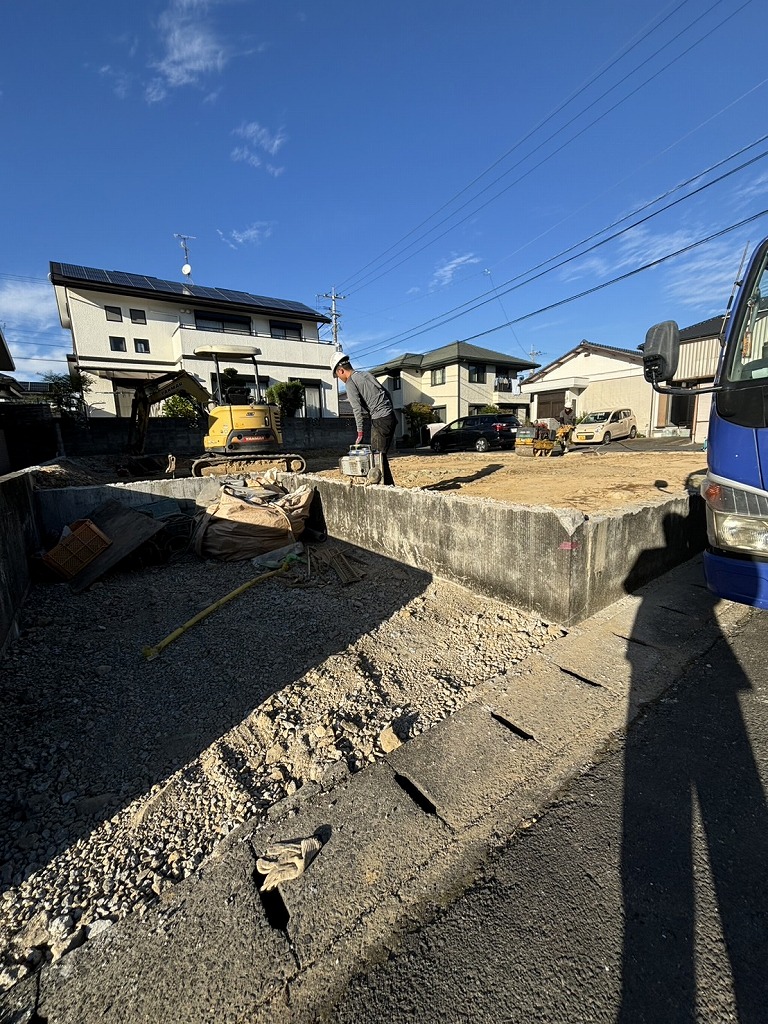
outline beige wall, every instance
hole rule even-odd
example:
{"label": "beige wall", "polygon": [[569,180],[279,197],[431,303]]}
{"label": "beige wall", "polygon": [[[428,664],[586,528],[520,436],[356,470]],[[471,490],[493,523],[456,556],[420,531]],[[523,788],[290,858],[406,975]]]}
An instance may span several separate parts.
{"label": "beige wall", "polygon": [[533,396],[531,418],[537,417],[537,395],[557,390],[563,390],[567,400],[573,401],[578,418],[589,412],[622,407],[631,408],[637,420],[638,432],[648,435],[655,417],[654,391],[644,379],[642,365],[614,356],[608,356],[593,352],[580,352],[551,369],[537,382],[523,386],[523,390]]}

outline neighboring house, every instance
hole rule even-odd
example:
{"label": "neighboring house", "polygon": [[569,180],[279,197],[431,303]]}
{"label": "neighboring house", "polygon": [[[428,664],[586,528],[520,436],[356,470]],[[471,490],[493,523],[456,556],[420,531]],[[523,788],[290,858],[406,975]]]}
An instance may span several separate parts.
{"label": "neighboring house", "polygon": [[[170,281],[147,276],[51,262],[50,273],[62,326],[72,332],[73,354],[68,356],[70,370],[88,374],[96,382],[86,396],[91,416],[129,416],[135,383],[183,368],[198,378],[213,396],[216,386],[212,359],[194,356],[197,348],[250,346],[259,349],[256,359],[261,390],[279,381],[300,380],[305,386],[306,401],[303,414],[315,418],[338,415],[338,392],[329,368],[329,344],[321,341],[317,329],[331,319],[301,303],[242,292]],[[238,384],[255,391],[255,374],[251,365],[223,358],[220,362],[221,372],[230,367],[238,370]]]}
{"label": "neighboring house", "polygon": [[6,342],[1,325],[0,328],[0,371],[15,371],[15,365],[11,354]]}
{"label": "neighboring house", "polygon": [[528,398],[521,393],[518,375],[522,372],[534,368],[539,364],[461,342],[455,342],[422,354],[408,353],[375,368],[371,371],[389,390],[398,419],[400,436],[409,432],[404,408],[413,402],[429,405],[438,421],[445,423],[475,412],[488,405],[494,405],[506,413],[514,413],[524,420],[527,416]]}
{"label": "neighboring house", "polygon": [[[720,336],[723,331],[726,317],[721,315],[680,330],[680,355],[676,377],[672,383],[679,387],[707,386],[713,383],[722,350]],[[657,424],[668,423],[691,430],[692,440],[703,442],[707,436],[712,394],[699,395],[694,393],[689,396],[675,396],[657,395],[658,407]]]}
{"label": "neighboring house", "polygon": [[0,402],[14,402],[22,400],[25,396],[25,392],[23,388],[14,378],[0,372]]}
{"label": "neighboring house", "polygon": [[[531,419],[554,422],[565,404],[571,404],[578,419],[590,412],[605,409],[630,408],[636,417],[639,433],[648,436],[676,433],[703,441],[706,435],[711,395],[669,396],[656,393],[644,379],[641,351],[596,344],[583,340],[580,344],[526,379],[521,390],[531,397]],[[711,383],[714,378],[720,351],[718,336],[724,318],[720,316],[681,330],[680,361],[674,385],[685,387]]]}
{"label": "neighboring house", "polygon": [[652,390],[643,377],[642,354],[638,351],[596,344],[583,340],[580,344],[526,379],[522,385],[522,391],[530,396],[532,421],[550,421],[553,426],[566,403],[572,406],[577,419],[592,411],[625,407],[631,408],[637,419],[638,432],[648,435],[652,419]]}

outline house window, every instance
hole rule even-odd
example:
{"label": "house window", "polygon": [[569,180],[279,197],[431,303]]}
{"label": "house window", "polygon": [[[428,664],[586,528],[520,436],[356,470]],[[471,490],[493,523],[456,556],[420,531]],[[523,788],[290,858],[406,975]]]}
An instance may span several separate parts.
{"label": "house window", "polygon": [[433,422],[440,423],[445,423],[446,413],[446,407],[441,407],[433,406],[432,411]]}
{"label": "house window", "polygon": [[270,337],[277,339],[302,341],[302,327],[300,323],[293,323],[278,321],[269,321],[270,330]]}
{"label": "house window", "polygon": [[402,390],[402,382],[400,373],[393,375],[393,391]]}
{"label": "house window", "polygon": [[486,380],[486,369],[485,365],[477,364],[469,364],[469,382],[474,383],[485,384]]}
{"label": "house window", "polygon": [[110,336],[109,340],[111,351],[120,352],[126,352],[126,339],[123,337]]}
{"label": "house window", "polygon": [[145,354],[149,354],[150,350],[150,344],[148,339],[134,339],[134,347],[136,353]]}
{"label": "house window", "polygon": [[129,311],[131,322],[135,324],[146,324],[146,314],[144,310],[136,309],[130,309]]}
{"label": "house window", "polygon": [[195,312],[195,325],[198,330],[251,335],[251,322],[250,317],[244,317],[231,314],[212,314]]}
{"label": "house window", "polygon": [[445,384],[445,366],[438,369],[433,369],[431,372],[431,385],[434,386]]}
{"label": "house window", "polygon": [[106,319],[109,321],[122,322],[123,319],[121,309],[120,307],[110,306],[105,306]]}

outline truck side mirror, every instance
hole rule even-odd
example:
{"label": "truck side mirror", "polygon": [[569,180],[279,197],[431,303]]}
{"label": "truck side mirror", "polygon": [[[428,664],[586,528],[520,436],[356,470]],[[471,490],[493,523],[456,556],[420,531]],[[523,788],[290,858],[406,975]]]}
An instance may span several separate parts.
{"label": "truck side mirror", "polygon": [[648,330],[642,350],[644,373],[645,380],[653,385],[663,382],[670,382],[676,374],[679,360],[680,337],[678,324],[672,320],[657,324]]}

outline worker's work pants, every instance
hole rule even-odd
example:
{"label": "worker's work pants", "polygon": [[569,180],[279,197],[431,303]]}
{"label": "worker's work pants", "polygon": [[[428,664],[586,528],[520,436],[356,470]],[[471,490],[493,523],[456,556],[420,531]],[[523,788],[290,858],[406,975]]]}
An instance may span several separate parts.
{"label": "worker's work pants", "polygon": [[384,417],[371,419],[371,446],[373,450],[381,453],[382,483],[386,485],[393,485],[394,482],[388,462],[387,453],[393,441],[397,423],[394,413]]}

